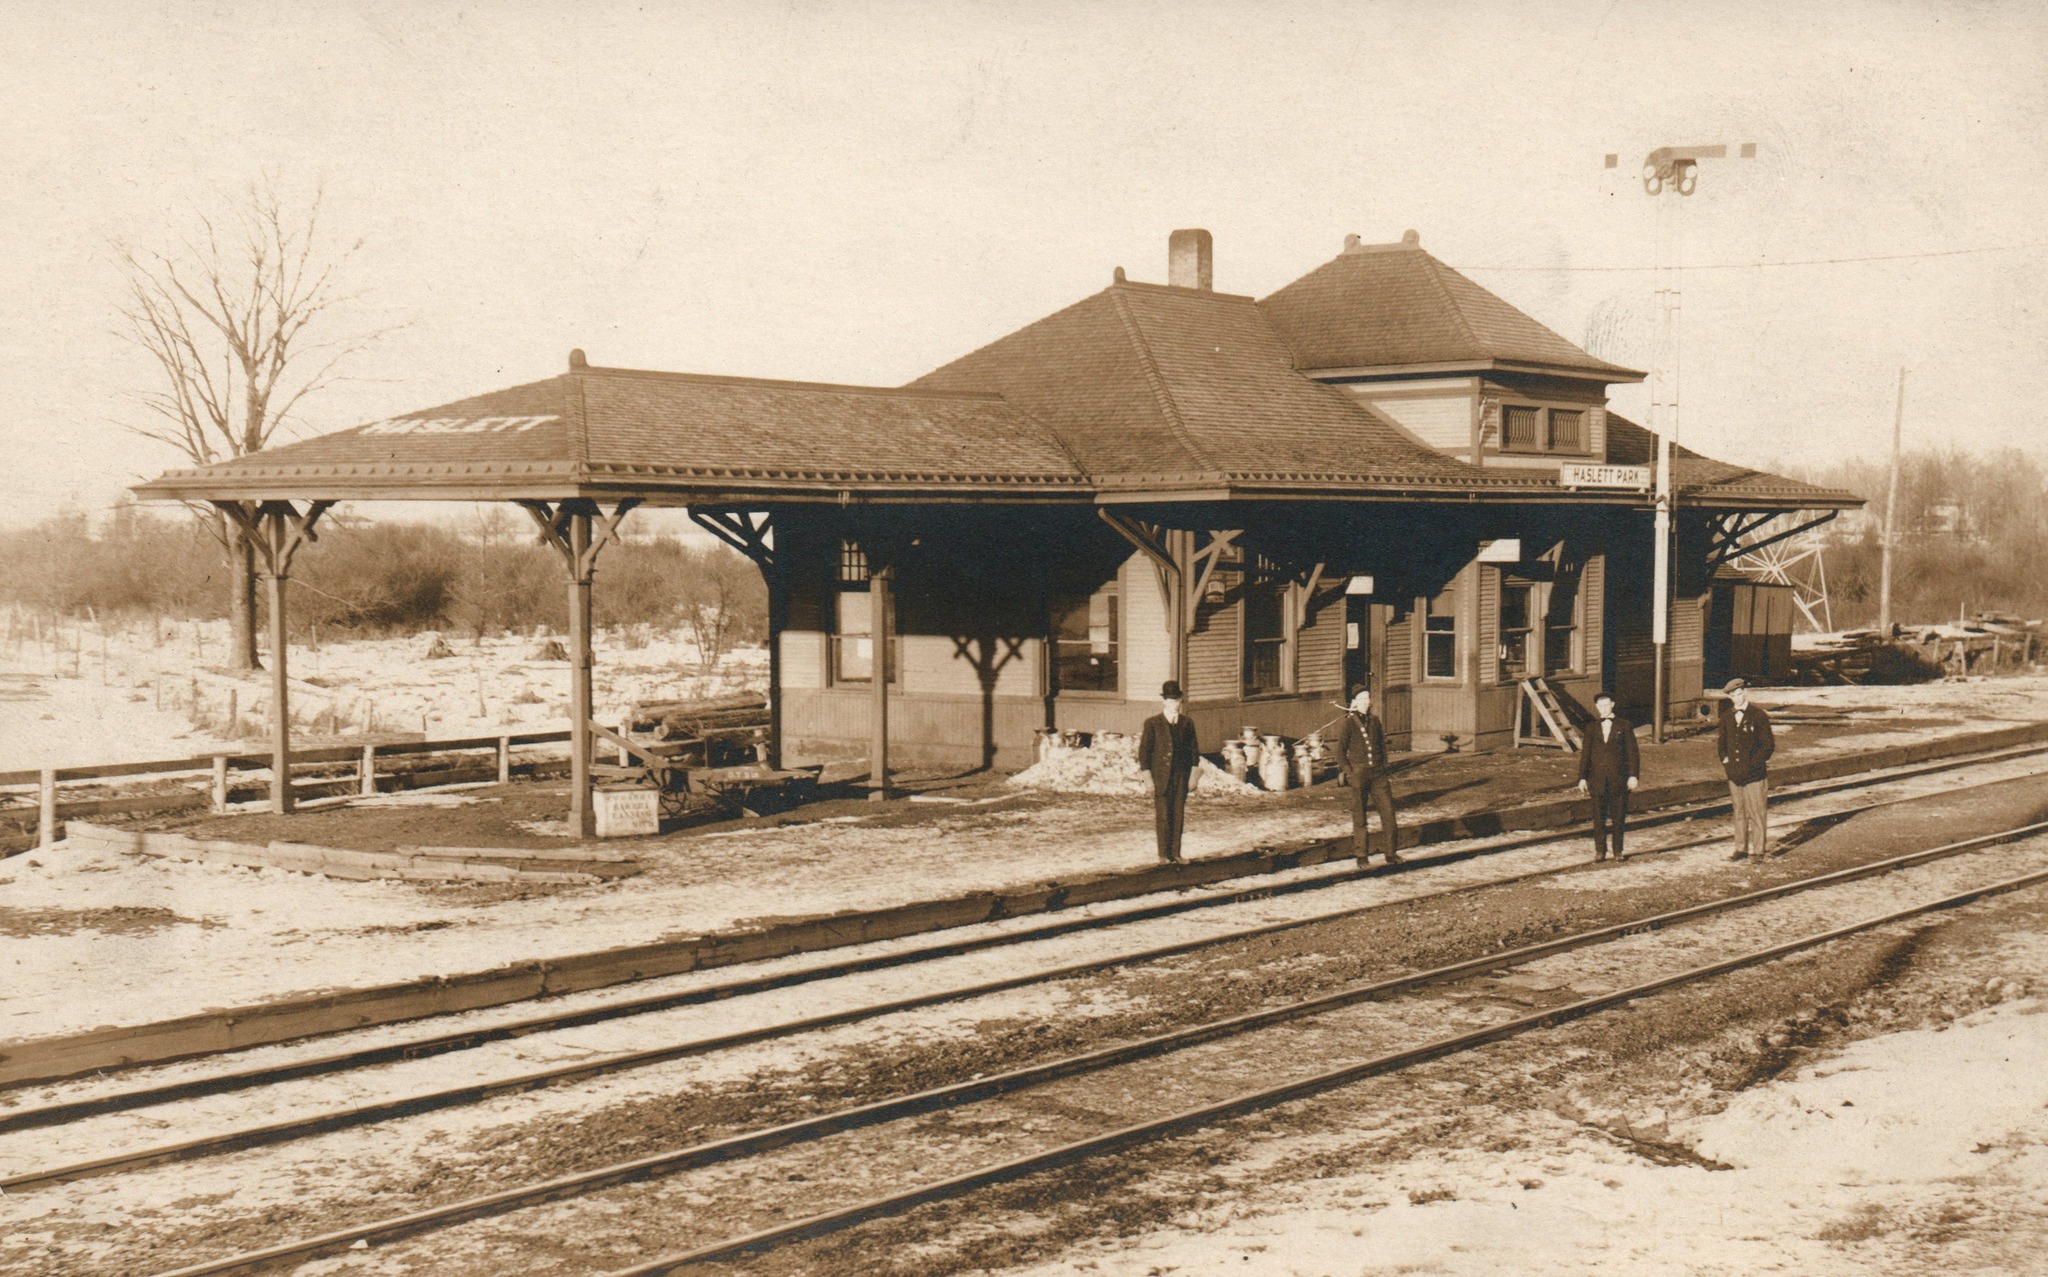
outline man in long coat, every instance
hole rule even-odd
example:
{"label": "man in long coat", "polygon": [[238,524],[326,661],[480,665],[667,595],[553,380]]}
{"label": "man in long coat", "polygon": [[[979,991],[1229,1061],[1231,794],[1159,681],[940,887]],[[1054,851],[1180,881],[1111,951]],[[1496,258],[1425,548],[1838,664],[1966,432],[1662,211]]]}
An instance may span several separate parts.
{"label": "man in long coat", "polygon": [[1138,764],[1150,774],[1153,788],[1157,846],[1160,859],[1168,863],[1181,863],[1180,846],[1188,793],[1193,772],[1199,758],[1198,740],[1192,723],[1182,710],[1183,693],[1177,681],[1166,681],[1162,687],[1162,712],[1144,721],[1138,749]]}
{"label": "man in long coat", "polygon": [[1368,802],[1378,816],[1384,840],[1385,861],[1389,864],[1401,864],[1394,802],[1389,777],[1391,770],[1382,722],[1371,710],[1372,699],[1368,688],[1356,688],[1339,737],[1338,757],[1351,792],[1354,852],[1362,869],[1369,859],[1367,812]]}
{"label": "man in long coat", "polygon": [[1596,721],[1585,728],[1577,788],[1593,798],[1593,833],[1596,863],[1607,859],[1611,851],[1616,860],[1624,859],[1623,840],[1629,793],[1638,788],[1640,775],[1640,749],[1631,724],[1614,714],[1615,698],[1604,690],[1595,697]]}
{"label": "man in long coat", "polygon": [[1767,763],[1774,750],[1774,738],[1767,713],[1748,702],[1746,681],[1736,677],[1724,689],[1727,698],[1720,708],[1718,731],[1719,755],[1729,784],[1733,813],[1733,834],[1736,848],[1730,859],[1740,860],[1765,853],[1767,846]]}

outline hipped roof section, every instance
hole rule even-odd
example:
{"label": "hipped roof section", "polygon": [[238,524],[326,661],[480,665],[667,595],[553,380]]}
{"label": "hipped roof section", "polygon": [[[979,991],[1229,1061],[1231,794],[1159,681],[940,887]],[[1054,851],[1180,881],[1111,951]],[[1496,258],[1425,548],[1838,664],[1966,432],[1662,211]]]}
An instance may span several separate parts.
{"label": "hipped roof section", "polygon": [[537,499],[618,495],[686,498],[867,493],[1059,494],[1085,500],[1085,477],[1049,430],[997,396],[662,373],[574,365],[564,374],[193,469],[173,471],[137,489],[144,496],[194,498]]}
{"label": "hipped roof section", "polygon": [[1645,374],[1597,358],[1423,250],[1415,239],[1393,244],[1350,245],[1334,259],[1262,300],[1258,305],[1292,351],[1299,368],[1312,371],[1413,369],[1535,372],[1595,379],[1605,382],[1640,381]]}
{"label": "hipped roof section", "polygon": [[1218,491],[1323,488],[1500,492],[1534,486],[1523,475],[1475,468],[1418,443],[1348,392],[1302,377],[1287,346],[1251,298],[1196,289],[1121,282],[911,382],[912,389],[992,390],[1048,425],[1103,491]]}

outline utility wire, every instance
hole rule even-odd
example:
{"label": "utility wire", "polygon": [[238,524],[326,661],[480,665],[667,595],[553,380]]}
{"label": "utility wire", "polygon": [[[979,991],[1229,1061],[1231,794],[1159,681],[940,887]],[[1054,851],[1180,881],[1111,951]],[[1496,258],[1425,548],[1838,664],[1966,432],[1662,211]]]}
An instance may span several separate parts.
{"label": "utility wire", "polygon": [[1532,266],[1498,265],[1461,266],[1453,268],[1463,271],[1599,273],[1653,272],[1662,269],[1688,270],[1735,270],[1926,259],[2026,250],[2048,246],[2047,240],[2019,244],[1898,254],[1770,261],[1707,263],[1668,267],[1646,266]]}

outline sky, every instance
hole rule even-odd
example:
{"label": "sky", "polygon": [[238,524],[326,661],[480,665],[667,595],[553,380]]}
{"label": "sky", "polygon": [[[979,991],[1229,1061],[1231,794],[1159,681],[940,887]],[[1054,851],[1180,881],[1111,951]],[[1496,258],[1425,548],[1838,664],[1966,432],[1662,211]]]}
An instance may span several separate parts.
{"label": "sky", "polygon": [[[2048,8],[2033,3],[1765,2],[1068,3],[391,3],[0,4],[0,117],[12,123],[0,161],[0,386],[6,523],[102,506],[180,457],[132,433],[152,367],[119,337],[117,243],[168,248],[262,177],[301,203],[320,189],[324,231],[350,253],[328,336],[382,333],[294,423],[314,434],[557,373],[576,346],[598,365],[894,385],[1104,287],[1115,267],[1163,282],[1168,231],[1198,225],[1214,232],[1217,288],[1261,297],[1334,256],[1348,232],[1385,243],[1414,228],[1426,249],[1594,353],[1641,368],[1652,358],[1657,207],[1636,178],[1642,155],[1657,146],[1756,142],[1757,158],[1703,162],[1698,192],[1673,204],[1682,295],[1682,434],[1687,446],[1750,465],[1814,466],[1888,446],[1899,367],[1907,367],[1906,446],[2048,450],[2048,315]],[[1622,386],[1613,407],[1641,421],[1646,391]]]}

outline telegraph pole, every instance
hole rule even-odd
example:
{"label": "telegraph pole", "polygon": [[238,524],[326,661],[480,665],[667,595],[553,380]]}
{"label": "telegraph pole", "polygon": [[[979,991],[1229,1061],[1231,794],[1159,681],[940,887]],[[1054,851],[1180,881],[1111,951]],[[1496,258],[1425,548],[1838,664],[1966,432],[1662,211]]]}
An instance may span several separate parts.
{"label": "telegraph pole", "polygon": [[1894,432],[1891,449],[1888,488],[1881,548],[1879,630],[1884,640],[1889,642],[1892,632],[1892,568],[1900,469],[1903,404],[1907,369],[1902,366],[1899,371]]}
{"label": "telegraph pole", "polygon": [[[1657,437],[1654,531],[1652,630],[1654,702],[1652,724],[1652,742],[1663,743],[1667,713],[1669,625],[1673,599],[1671,565],[1673,514],[1677,499],[1672,474],[1672,457],[1679,430],[1680,338],[1680,293],[1677,276],[1682,254],[1675,199],[1657,204],[1657,295],[1659,310],[1657,350],[1651,373],[1651,428]],[[1650,196],[1689,197],[1696,189],[1700,159],[1729,157],[1726,145],[1660,147],[1647,155],[1642,170],[1643,191]],[[1744,143],[1739,146],[1739,158],[1755,158],[1756,144]],[[1617,167],[1617,156],[1606,156],[1606,167]]]}

